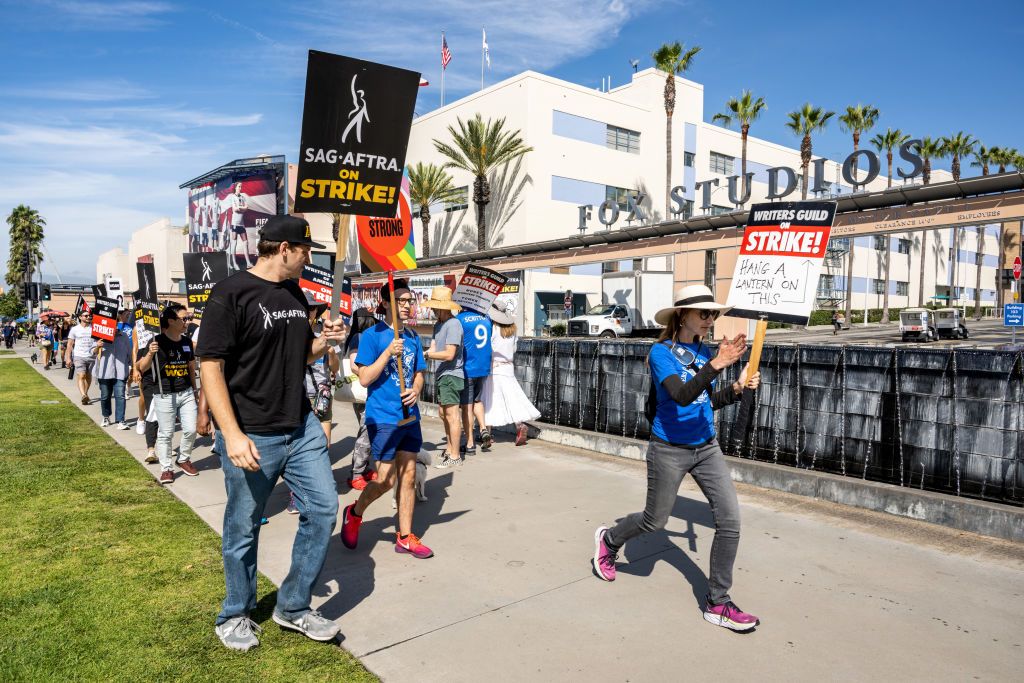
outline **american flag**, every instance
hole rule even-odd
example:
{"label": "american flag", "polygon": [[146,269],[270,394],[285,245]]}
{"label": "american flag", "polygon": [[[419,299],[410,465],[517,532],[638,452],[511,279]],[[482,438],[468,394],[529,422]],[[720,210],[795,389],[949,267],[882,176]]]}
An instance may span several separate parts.
{"label": "american flag", "polygon": [[452,58],[451,53],[447,45],[446,39],[443,34],[442,38],[441,59],[442,68],[445,69],[450,62]]}

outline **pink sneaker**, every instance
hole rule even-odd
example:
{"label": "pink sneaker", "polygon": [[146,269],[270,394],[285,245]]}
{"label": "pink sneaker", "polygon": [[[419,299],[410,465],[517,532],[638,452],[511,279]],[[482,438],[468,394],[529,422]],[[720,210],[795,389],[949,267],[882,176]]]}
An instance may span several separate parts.
{"label": "pink sneaker", "polygon": [[759,619],[754,615],[745,613],[731,601],[717,606],[708,601],[704,610],[704,617],[708,622],[736,631],[747,631],[759,625]]}
{"label": "pink sneaker", "polygon": [[406,553],[411,554],[418,559],[424,559],[432,557],[433,553],[431,549],[421,543],[419,538],[415,535],[410,533],[405,539],[401,538],[400,534],[396,533],[395,551],[398,553]]}
{"label": "pink sneaker", "polygon": [[357,545],[359,533],[359,528],[363,518],[354,514],[355,502],[344,508],[342,520],[341,537],[343,544],[350,549],[355,549]]}
{"label": "pink sneaker", "polygon": [[616,569],[615,564],[617,557],[617,553],[613,553],[604,542],[605,533],[609,530],[606,526],[600,526],[595,533],[595,553],[592,561],[593,567],[599,578],[605,581],[614,581],[616,577]]}

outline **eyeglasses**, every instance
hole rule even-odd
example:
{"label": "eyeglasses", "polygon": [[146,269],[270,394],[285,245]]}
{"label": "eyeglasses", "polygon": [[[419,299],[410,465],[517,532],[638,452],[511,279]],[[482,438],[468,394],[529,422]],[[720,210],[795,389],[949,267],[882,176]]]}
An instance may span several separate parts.
{"label": "eyeglasses", "polygon": [[401,297],[396,299],[396,303],[402,305],[410,305],[416,300],[412,297]]}

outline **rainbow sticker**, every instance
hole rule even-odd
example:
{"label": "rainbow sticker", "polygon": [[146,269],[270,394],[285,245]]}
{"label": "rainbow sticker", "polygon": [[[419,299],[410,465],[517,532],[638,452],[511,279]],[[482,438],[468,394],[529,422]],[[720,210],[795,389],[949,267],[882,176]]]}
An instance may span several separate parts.
{"label": "rainbow sticker", "polygon": [[416,269],[416,258],[411,210],[409,176],[406,170],[403,175],[397,213],[394,217],[379,217],[357,216],[356,221],[362,274],[401,270]]}

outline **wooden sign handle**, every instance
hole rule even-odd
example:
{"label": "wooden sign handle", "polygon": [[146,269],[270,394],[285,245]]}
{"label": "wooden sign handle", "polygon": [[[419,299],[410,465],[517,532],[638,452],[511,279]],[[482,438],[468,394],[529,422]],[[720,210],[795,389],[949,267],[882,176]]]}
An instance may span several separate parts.
{"label": "wooden sign handle", "polygon": [[340,300],[344,284],[345,264],[347,257],[347,250],[353,215],[343,215],[340,220],[338,238],[336,244],[336,253],[330,311],[330,319],[335,320],[340,316]]}
{"label": "wooden sign handle", "polygon": [[[398,342],[401,338],[398,328],[400,322],[397,313],[397,309],[394,290],[394,284],[393,271],[388,270],[388,277],[390,308],[393,326],[394,338]],[[403,355],[398,358],[396,362],[399,379],[400,393],[405,391],[406,387],[404,375],[404,350]],[[402,406],[403,418],[397,425],[401,426],[415,421],[415,417],[410,415],[408,408],[403,402]]]}
{"label": "wooden sign handle", "polygon": [[749,360],[750,376],[758,372],[762,351],[767,329],[768,321],[764,319],[759,319],[755,329],[755,334],[751,349]]}

